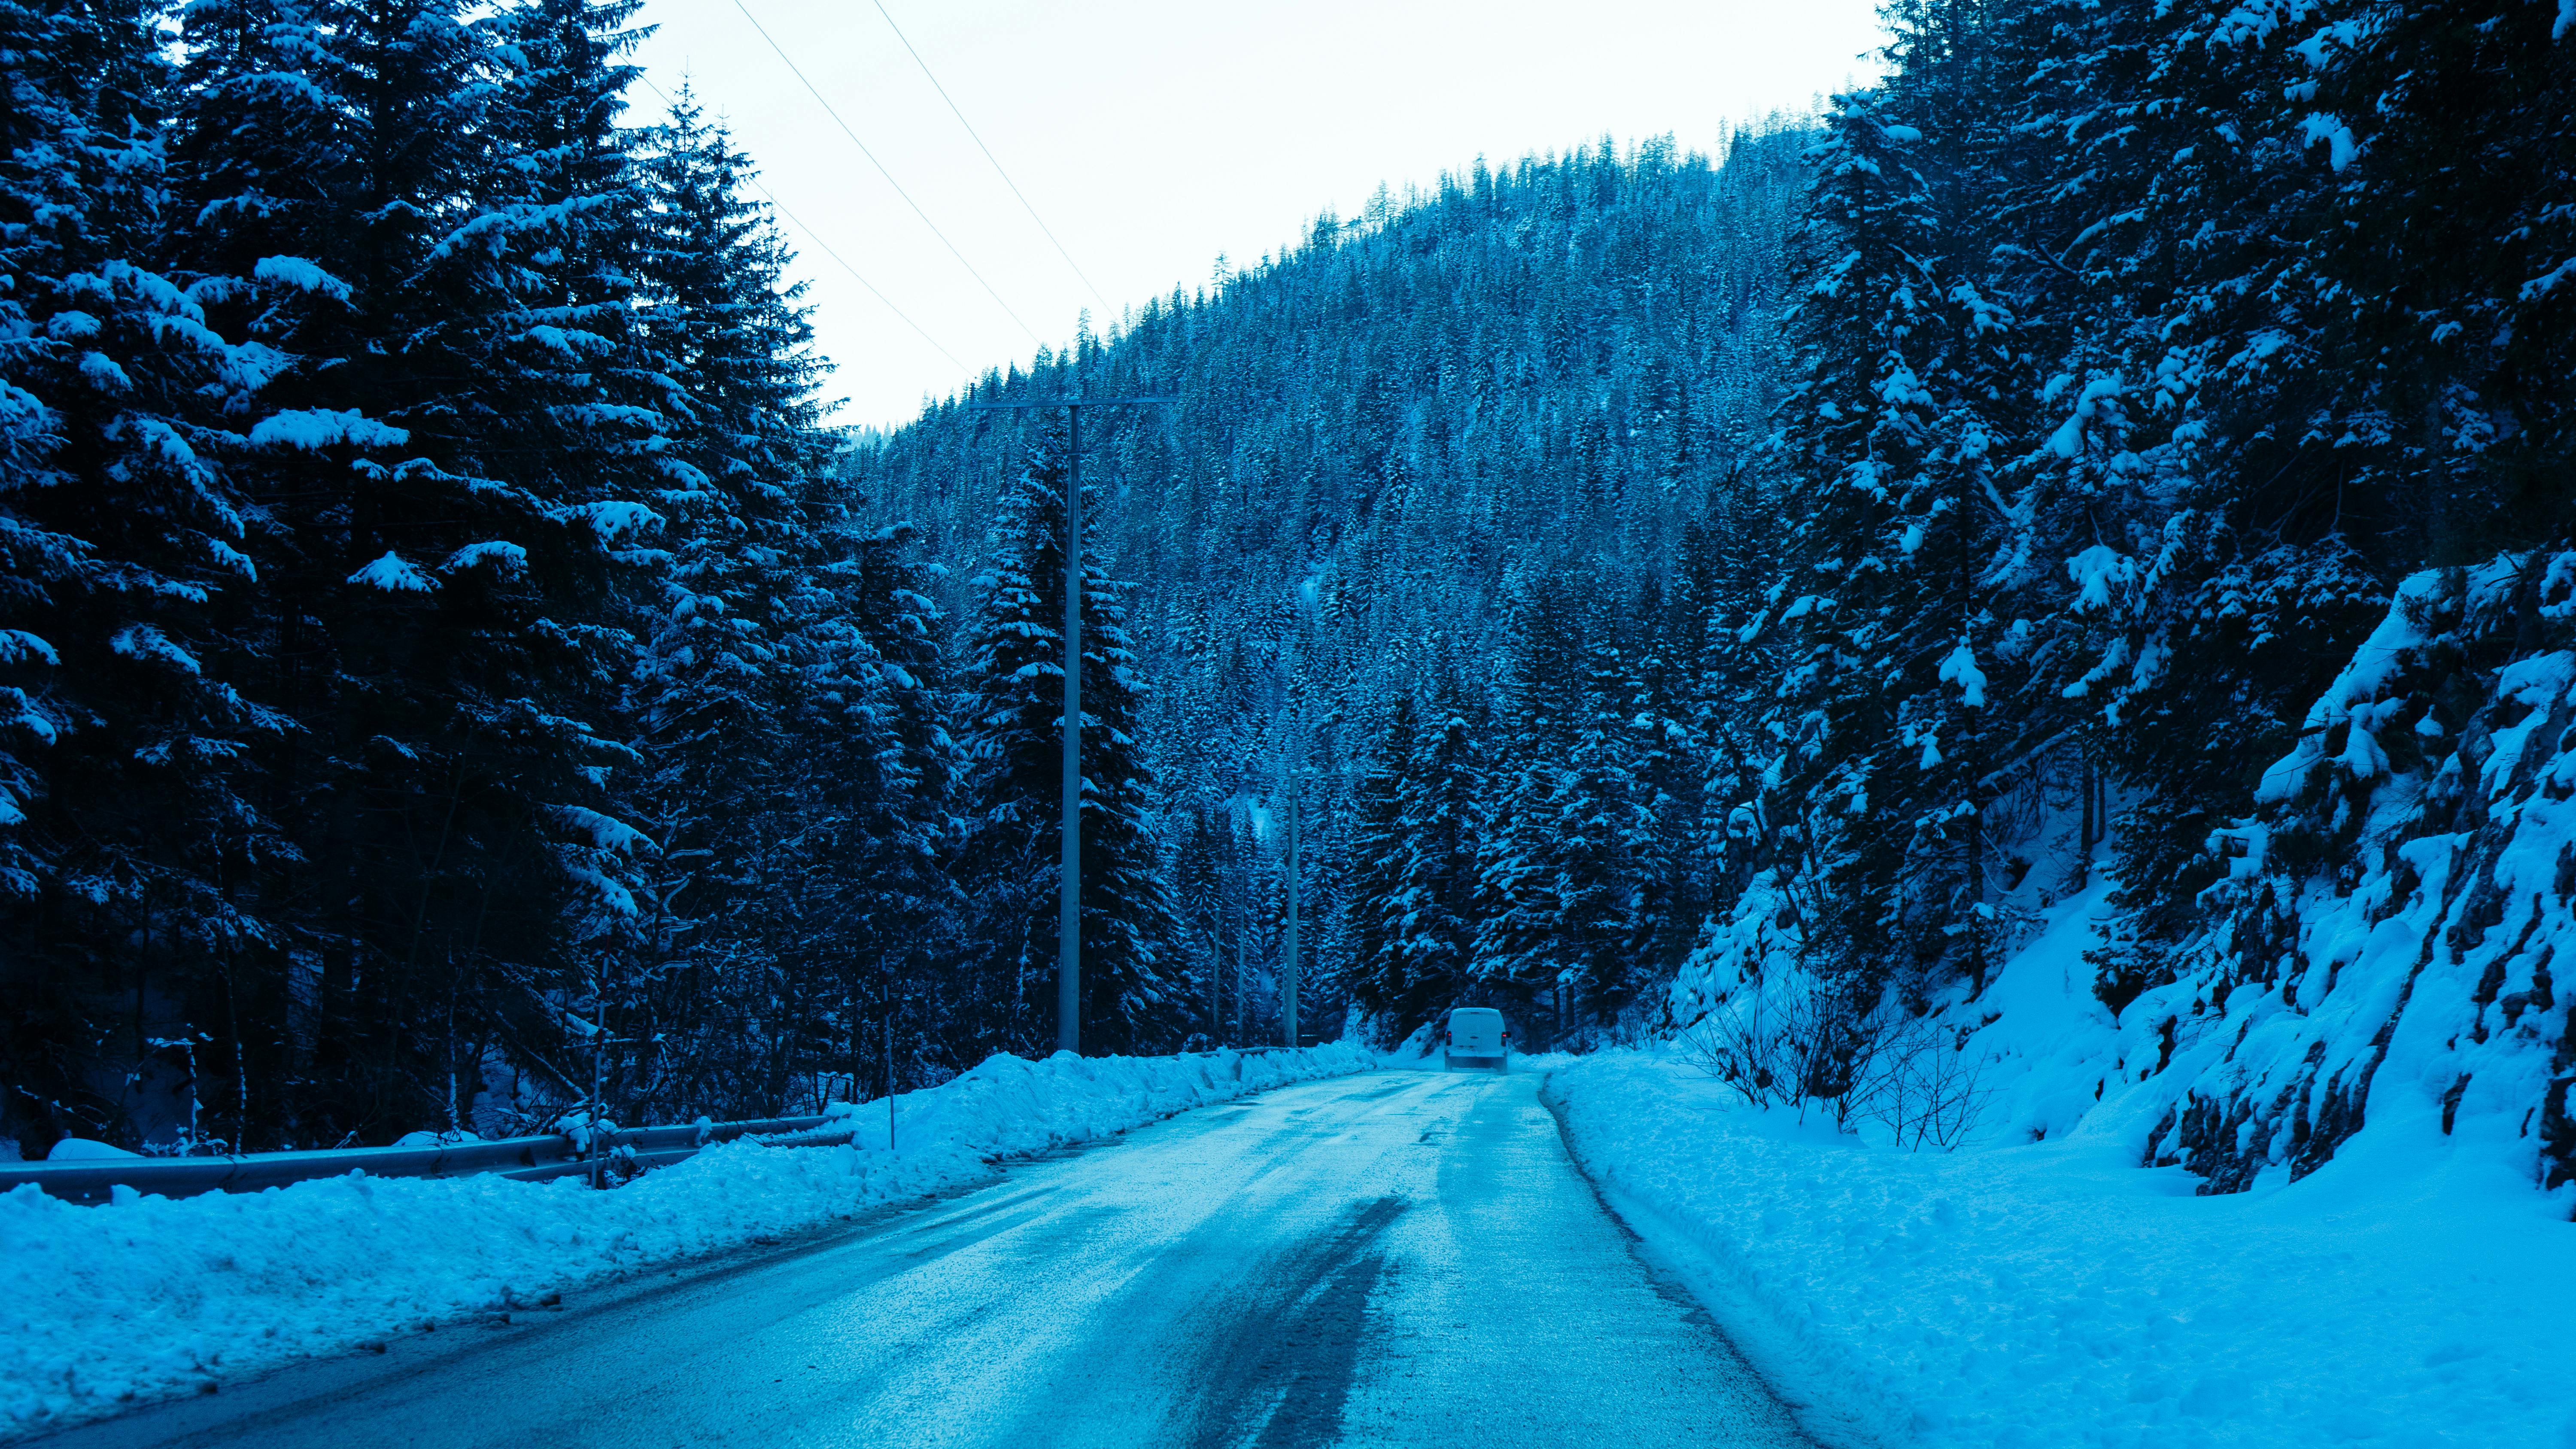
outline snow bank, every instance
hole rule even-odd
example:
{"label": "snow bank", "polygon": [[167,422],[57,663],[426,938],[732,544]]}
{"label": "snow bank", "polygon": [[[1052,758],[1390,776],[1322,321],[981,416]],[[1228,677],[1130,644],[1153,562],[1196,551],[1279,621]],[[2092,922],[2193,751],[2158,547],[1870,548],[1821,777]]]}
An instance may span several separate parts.
{"label": "snow bank", "polygon": [[851,1147],[791,1149],[727,1143],[611,1192],[593,1192],[573,1178],[539,1185],[487,1176],[449,1180],[338,1178],[254,1194],[167,1199],[124,1192],[108,1207],[73,1207],[24,1186],[0,1198],[0,1435],[41,1430],[308,1356],[345,1351],[391,1332],[503,1308],[616,1273],[814,1226],[888,1201],[964,1184],[988,1172],[991,1160],[1116,1134],[1189,1108],[1296,1081],[1366,1070],[1375,1060],[1357,1045],[1335,1044],[1293,1053],[1157,1058],[996,1057],[944,1085],[896,1099],[897,1152],[888,1153],[883,1103],[859,1110]]}
{"label": "snow bank", "polygon": [[65,1137],[56,1141],[45,1157],[47,1162],[65,1162],[107,1160],[133,1158],[140,1155],[103,1142],[73,1137]]}
{"label": "snow bank", "polygon": [[2161,1093],[2115,1090],[2068,1135],[1953,1154],[1899,1152],[1750,1108],[1668,1051],[1597,1056],[1554,1074],[1549,1087],[1574,1149],[1621,1213],[1690,1277],[1726,1328],[1820,1438],[1836,1446],[2135,1446],[2387,1444],[2559,1449],[2576,1444],[2576,1406],[2564,1389],[2568,1354],[2576,1345],[2576,1230],[2565,1221],[2576,1188],[2545,1194],[2496,1153],[2463,1148],[2428,1121],[2380,1121],[2296,1184],[2280,1173],[2239,1194],[2195,1195],[2198,1180],[2179,1167],[2140,1169],[2136,1145],[2162,1108]]}

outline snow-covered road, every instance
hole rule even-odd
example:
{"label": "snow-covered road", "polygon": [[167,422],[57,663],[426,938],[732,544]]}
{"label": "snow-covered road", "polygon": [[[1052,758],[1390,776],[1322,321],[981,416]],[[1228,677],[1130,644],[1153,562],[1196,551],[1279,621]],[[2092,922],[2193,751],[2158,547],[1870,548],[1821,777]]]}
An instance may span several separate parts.
{"label": "snow-covered road", "polygon": [[1806,1442],[1693,1301],[1646,1265],[1570,1163],[1533,1078],[1391,1072],[1308,1083],[1173,1118],[1096,1149],[1011,1167],[999,1183],[766,1254],[498,1321],[402,1338],[381,1355],[323,1363],[64,1433],[48,1449],[189,1444],[391,1448],[398,1445],[1147,1446],[1789,1446]]}

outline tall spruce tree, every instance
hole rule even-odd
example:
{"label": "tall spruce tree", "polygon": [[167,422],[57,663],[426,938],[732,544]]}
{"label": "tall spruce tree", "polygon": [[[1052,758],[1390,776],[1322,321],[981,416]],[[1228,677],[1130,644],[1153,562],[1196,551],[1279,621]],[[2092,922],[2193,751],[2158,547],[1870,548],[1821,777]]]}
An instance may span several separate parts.
{"label": "tall spruce tree", "polygon": [[1430,1020],[1437,1011],[1472,999],[1477,958],[1473,906],[1477,886],[1484,773],[1455,686],[1444,684],[1434,696],[1434,710],[1442,719],[1437,732],[1424,731],[1399,796],[1398,830],[1403,844],[1389,907],[1392,927],[1388,947],[1398,973],[1392,991],[1384,992],[1371,1007],[1393,1017],[1402,1032]]}
{"label": "tall spruce tree", "polygon": [[[160,241],[171,205],[159,125],[171,82],[154,11],[142,5],[42,6],[0,4],[0,265],[9,281],[0,295],[0,913],[10,944],[0,952],[0,987],[18,1004],[0,1038],[0,1064],[29,1142],[66,1134],[133,1138],[145,1089],[196,1097],[214,1109],[197,1127],[238,1141],[257,1136],[247,1060],[272,1044],[283,993],[258,963],[283,934],[256,882],[287,850],[245,767],[252,751],[279,737],[285,721],[261,700],[246,653],[249,594],[259,582],[222,407],[261,377],[268,359],[208,329],[206,311],[162,270]],[[96,1084],[123,1078],[117,1097]]]}
{"label": "tall spruce tree", "polygon": [[1354,958],[1346,986],[1354,999],[1380,1020],[1381,1029],[1400,1037],[1407,1028],[1386,1016],[1405,995],[1403,962],[1396,945],[1401,938],[1401,916],[1396,908],[1407,841],[1402,830],[1402,806],[1416,747],[1416,704],[1409,689],[1395,694],[1382,735],[1354,793],[1350,856],[1348,911],[1354,922]]}
{"label": "tall spruce tree", "polygon": [[1927,547],[1957,506],[1938,478],[1950,333],[1941,267],[1944,239],[1930,184],[1912,161],[1923,133],[1888,114],[1876,96],[1841,96],[1819,147],[1794,315],[1802,352],[1783,431],[1788,463],[1804,484],[1793,507],[1794,564],[1775,582],[1750,630],[1781,629],[1798,642],[1773,719],[1773,775],[1787,787],[1770,825],[1805,870],[1834,882],[1819,897],[1837,918],[1809,926],[1856,999],[1873,1001],[1891,980],[1922,977],[1943,911],[1926,921],[1920,875],[1925,848],[1976,808],[1956,792],[1957,729],[1934,681],[1961,636],[1959,610],[1939,607],[1919,584]]}
{"label": "tall spruce tree", "polygon": [[[652,882],[641,965],[657,979],[649,998],[656,1035],[676,1039],[646,1095],[676,1095],[674,1110],[717,1097],[718,1087],[664,1084],[671,1072],[700,1073],[725,1056],[721,1034],[769,1009],[779,972],[805,956],[781,949],[810,914],[782,899],[790,842],[812,845],[825,823],[800,817],[840,798],[799,789],[816,749],[837,747],[852,715],[826,721],[808,696],[871,687],[866,661],[825,682],[800,658],[799,631],[843,624],[850,602],[830,586],[805,595],[816,520],[806,505],[824,456],[809,327],[765,207],[743,196],[749,165],[684,85],[636,163],[646,201],[635,258],[641,329],[668,438],[651,504],[665,519],[666,561],[650,573],[660,597],[643,596],[636,630],[645,636],[633,698],[645,768],[630,795],[662,847]],[[763,1066],[757,1090],[771,1094],[775,1069]]]}

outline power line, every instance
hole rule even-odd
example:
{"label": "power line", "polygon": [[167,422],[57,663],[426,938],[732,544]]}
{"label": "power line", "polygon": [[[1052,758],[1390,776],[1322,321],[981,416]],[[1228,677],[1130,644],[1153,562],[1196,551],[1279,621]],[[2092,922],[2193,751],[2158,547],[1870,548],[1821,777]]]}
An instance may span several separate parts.
{"label": "power line", "polygon": [[[891,312],[963,372],[971,375],[973,371],[871,283],[857,269],[838,254],[821,235],[795,215],[757,177],[746,175],[740,178],[761,194],[771,206],[808,237],[810,241],[845,270]],[[669,108],[676,109],[672,99],[638,71],[636,77]]]}
{"label": "power line", "polygon": [[838,264],[901,320],[963,372],[971,375],[974,370],[948,350],[897,306],[844,259],[817,233],[787,208],[758,179],[746,177],[746,181],[829,257]]}
{"label": "power line", "polygon": [[1003,310],[1039,347],[1047,344],[1009,305],[909,194],[896,182],[891,173],[864,143],[753,14],[743,0],[734,0],[736,7],[770,47],[897,193]]}
{"label": "power line", "polygon": [[877,9],[944,101],[1014,195],[1022,204],[1038,227],[1105,309],[1110,306],[1107,300],[1040,216],[1035,207],[1016,185],[953,100],[892,18],[881,0],[874,0]]}

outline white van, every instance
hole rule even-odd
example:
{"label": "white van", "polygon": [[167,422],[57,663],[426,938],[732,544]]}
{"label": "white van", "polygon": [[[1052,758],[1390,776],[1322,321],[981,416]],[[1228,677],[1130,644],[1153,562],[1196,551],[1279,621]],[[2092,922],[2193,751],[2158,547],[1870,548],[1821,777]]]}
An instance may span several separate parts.
{"label": "white van", "polygon": [[1509,1071],[1509,1031],[1501,1012],[1493,1008],[1463,1007],[1451,1010],[1443,1035],[1444,1069],[1472,1068]]}

